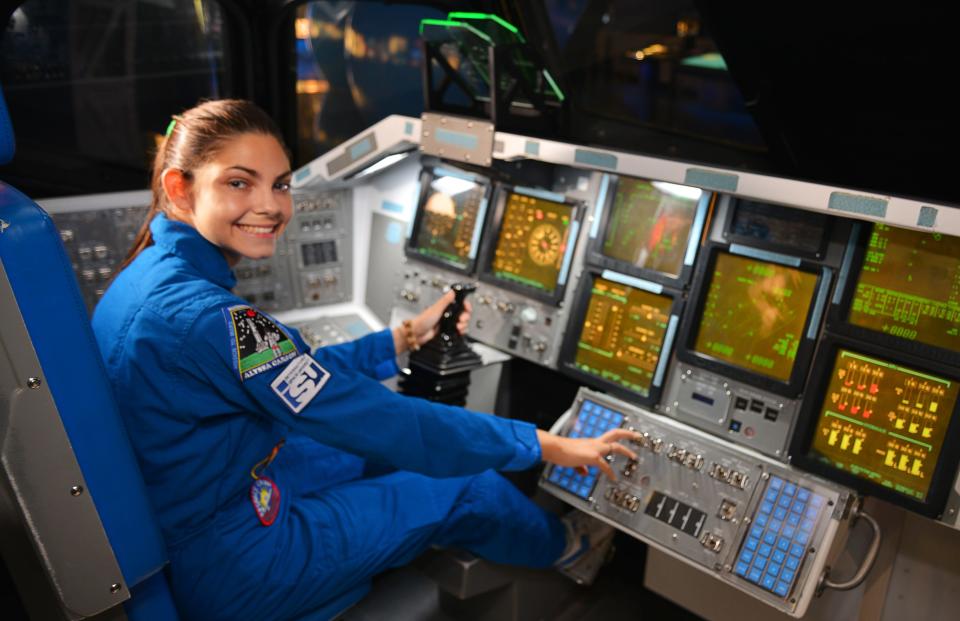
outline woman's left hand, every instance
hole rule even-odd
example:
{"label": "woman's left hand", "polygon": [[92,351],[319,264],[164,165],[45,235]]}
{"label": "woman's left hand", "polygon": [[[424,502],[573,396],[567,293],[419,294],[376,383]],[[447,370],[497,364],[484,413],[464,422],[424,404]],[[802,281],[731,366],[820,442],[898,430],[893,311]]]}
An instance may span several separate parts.
{"label": "woman's left hand", "polygon": [[[446,292],[442,297],[412,320],[413,334],[418,345],[422,345],[431,340],[438,333],[440,320],[445,309],[454,302],[455,297],[453,290]],[[457,323],[457,329],[462,336],[467,330],[471,313],[472,307],[469,301],[465,301],[464,310],[459,317]],[[398,353],[407,350],[407,344],[402,326],[398,326],[394,331],[396,349]]]}

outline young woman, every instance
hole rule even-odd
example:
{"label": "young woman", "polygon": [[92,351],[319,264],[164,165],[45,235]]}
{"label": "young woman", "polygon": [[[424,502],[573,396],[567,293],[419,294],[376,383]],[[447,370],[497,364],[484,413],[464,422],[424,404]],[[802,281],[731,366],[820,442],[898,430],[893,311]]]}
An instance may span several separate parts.
{"label": "young woman", "polygon": [[617,441],[633,435],[621,429],[598,438],[576,440],[554,436],[530,425],[394,394],[378,382],[396,372],[395,357],[411,344],[429,341],[451,293],[407,325],[311,353],[299,334],[234,296],[232,267],[242,258],[268,258],[292,214],[289,161],[274,123],[249,101],[208,101],[176,117],[154,160],[151,211],[122,270],[96,309],[92,323],[169,550],[171,583],[177,604],[186,619],[296,619],[347,595],[361,595],[373,574],[408,562],[431,545],[458,546],[497,562],[543,567],[570,562],[590,543],[585,534],[538,508],[494,471],[526,469],[542,459],[566,466],[595,466],[614,476],[604,458],[613,453],[634,455]]}

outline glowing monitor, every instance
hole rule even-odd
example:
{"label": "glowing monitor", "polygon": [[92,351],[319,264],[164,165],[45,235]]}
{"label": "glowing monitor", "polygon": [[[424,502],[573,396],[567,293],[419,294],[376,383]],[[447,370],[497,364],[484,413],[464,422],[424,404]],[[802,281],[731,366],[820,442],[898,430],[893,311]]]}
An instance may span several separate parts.
{"label": "glowing monitor", "polygon": [[800,269],[719,251],[716,256],[694,346],[696,352],[762,376],[785,382],[790,381],[818,281],[818,275]]}
{"label": "glowing monitor", "polygon": [[423,187],[408,251],[458,271],[469,271],[473,266],[476,256],[486,208],[489,187],[486,182],[457,174],[436,169],[432,174],[426,173],[421,180]]}
{"label": "glowing monitor", "polygon": [[691,232],[703,191],[692,187],[628,177],[620,177],[617,183],[603,237],[601,252],[604,256],[622,261],[638,268],[656,271],[675,277],[681,274],[690,239]]}
{"label": "glowing monitor", "polygon": [[920,342],[960,353],[960,238],[896,228],[875,223],[868,243],[847,318],[851,324],[907,340]]}
{"label": "glowing monitor", "polygon": [[661,356],[674,302],[672,298],[633,288],[598,276],[593,281],[574,356],[574,367],[583,373],[609,382],[643,396],[648,396]]}
{"label": "glowing monitor", "polygon": [[939,377],[839,348],[816,424],[810,452],[811,456],[833,467],[921,502],[927,499],[958,395],[958,383]]}
{"label": "glowing monitor", "polygon": [[574,205],[515,192],[508,192],[491,265],[491,272],[494,278],[540,293],[550,295],[555,293],[560,282],[563,266],[568,263],[576,239],[571,237],[571,230],[575,221]]}

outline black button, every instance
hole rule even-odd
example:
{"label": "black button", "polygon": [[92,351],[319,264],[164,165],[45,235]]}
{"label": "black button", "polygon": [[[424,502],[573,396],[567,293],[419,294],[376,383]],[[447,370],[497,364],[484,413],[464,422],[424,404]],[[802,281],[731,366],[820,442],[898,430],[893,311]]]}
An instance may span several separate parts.
{"label": "black button", "polygon": [[736,397],[735,402],[735,408],[739,410],[744,410],[748,407],[748,403],[749,403],[747,399],[742,397]]}
{"label": "black button", "polygon": [[750,410],[758,414],[762,414],[764,410],[764,403],[758,400],[752,399],[750,405]]}
{"label": "black button", "polygon": [[764,416],[766,420],[776,421],[778,416],[779,412],[776,408],[768,407],[767,406]]}

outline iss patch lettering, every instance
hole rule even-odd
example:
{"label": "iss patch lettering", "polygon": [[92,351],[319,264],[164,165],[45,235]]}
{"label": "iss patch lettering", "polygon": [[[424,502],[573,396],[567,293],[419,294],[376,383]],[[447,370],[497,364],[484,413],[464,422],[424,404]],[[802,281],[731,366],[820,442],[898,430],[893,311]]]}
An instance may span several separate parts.
{"label": "iss patch lettering", "polygon": [[303,410],[321,390],[330,377],[330,373],[322,367],[308,354],[302,354],[290,363],[271,384],[272,390],[296,415]]}
{"label": "iss patch lettering", "polygon": [[243,381],[274,368],[296,357],[299,353],[295,344],[291,338],[279,325],[257,310],[245,305],[238,305],[224,309],[234,353],[234,365]]}

